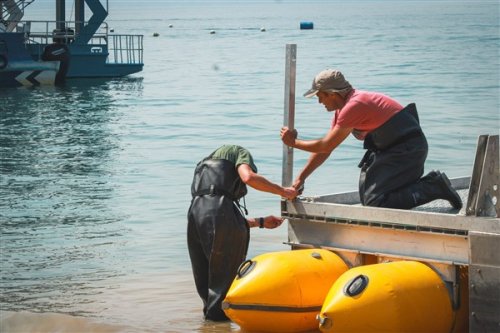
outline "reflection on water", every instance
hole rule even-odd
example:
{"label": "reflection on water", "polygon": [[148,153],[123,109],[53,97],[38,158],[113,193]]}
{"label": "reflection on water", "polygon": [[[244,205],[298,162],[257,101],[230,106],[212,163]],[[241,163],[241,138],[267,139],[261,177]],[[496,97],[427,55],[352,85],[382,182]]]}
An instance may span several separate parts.
{"label": "reflection on water", "polygon": [[124,274],[130,269],[125,266],[120,250],[126,243],[126,230],[121,223],[124,216],[109,204],[117,185],[113,181],[115,167],[114,156],[120,152],[120,140],[113,133],[113,124],[120,120],[121,114],[114,106],[113,91],[126,88],[136,91],[142,90],[142,82],[138,80],[94,81],[76,85],[69,84],[62,88],[47,87],[32,89],[2,90],[0,104],[0,206],[2,268],[0,290],[0,308],[15,311],[21,310],[62,312],[81,315],[100,311],[99,306],[86,307],[94,302],[93,297],[103,292],[98,282]]}

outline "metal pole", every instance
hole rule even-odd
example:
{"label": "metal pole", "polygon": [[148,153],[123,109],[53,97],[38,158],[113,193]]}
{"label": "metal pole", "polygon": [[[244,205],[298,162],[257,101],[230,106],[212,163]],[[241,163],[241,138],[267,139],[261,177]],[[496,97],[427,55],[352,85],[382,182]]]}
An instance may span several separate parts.
{"label": "metal pole", "polygon": [[75,34],[78,35],[81,33],[84,27],[85,21],[85,4],[84,0],[75,0]]}
{"label": "metal pole", "polygon": [[64,32],[65,30],[65,0],[56,0],[56,29],[60,32]]}
{"label": "metal pole", "polygon": [[[284,109],[284,125],[291,129],[294,129],[295,106],[295,92],[296,70],[296,57],[297,49],[296,44],[286,44],[286,57],[285,80]],[[282,186],[292,186],[293,168],[293,148],[283,145]]]}

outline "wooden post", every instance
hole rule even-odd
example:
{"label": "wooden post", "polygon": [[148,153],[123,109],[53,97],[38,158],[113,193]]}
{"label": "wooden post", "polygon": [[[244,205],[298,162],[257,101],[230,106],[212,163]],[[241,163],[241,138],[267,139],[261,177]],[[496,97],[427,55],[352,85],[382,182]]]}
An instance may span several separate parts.
{"label": "wooden post", "polygon": [[[296,44],[286,44],[286,58],[284,104],[284,120],[283,125],[291,129],[294,129],[295,106],[295,92],[296,70]],[[293,148],[287,146],[283,144],[282,186],[291,186],[293,179]]]}

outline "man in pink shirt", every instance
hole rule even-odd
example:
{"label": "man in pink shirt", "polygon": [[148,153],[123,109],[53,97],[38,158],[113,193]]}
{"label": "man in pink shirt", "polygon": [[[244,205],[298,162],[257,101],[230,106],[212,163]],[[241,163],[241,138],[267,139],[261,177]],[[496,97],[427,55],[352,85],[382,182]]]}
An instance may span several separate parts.
{"label": "man in pink shirt", "polygon": [[308,97],[317,96],[319,103],[323,104],[328,112],[335,112],[330,131],[322,138],[315,140],[301,140],[297,138],[297,131],[282,127],[280,134],[283,142],[291,147],[311,152],[310,158],[295,180],[293,186],[298,189],[302,187],[307,177],[328,158],[335,148],[351,133],[358,139],[364,141],[364,147],[367,151],[359,164],[361,170],[359,182],[359,191],[361,203],[368,206],[408,209],[421,205],[436,199],[446,199],[455,209],[460,210],[462,206],[461,198],[451,185],[446,175],[438,171],[432,171],[423,177],[424,165],[428,151],[427,141],[421,129],[415,104],[404,107],[393,99],[380,93],[358,90],[353,88],[340,71],[329,69],[319,73],[314,79],[312,86],[303,96]]}

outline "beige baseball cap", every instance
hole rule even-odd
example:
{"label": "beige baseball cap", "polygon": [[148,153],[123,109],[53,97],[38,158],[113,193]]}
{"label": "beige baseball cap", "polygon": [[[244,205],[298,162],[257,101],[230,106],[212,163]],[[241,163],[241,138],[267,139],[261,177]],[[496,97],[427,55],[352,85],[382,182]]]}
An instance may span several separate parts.
{"label": "beige baseball cap", "polygon": [[343,75],[340,71],[331,69],[327,69],[317,74],[313,80],[312,86],[308,91],[304,93],[304,97],[309,98],[316,95],[318,91],[333,92],[345,92],[353,88],[352,87],[351,84],[345,79]]}

